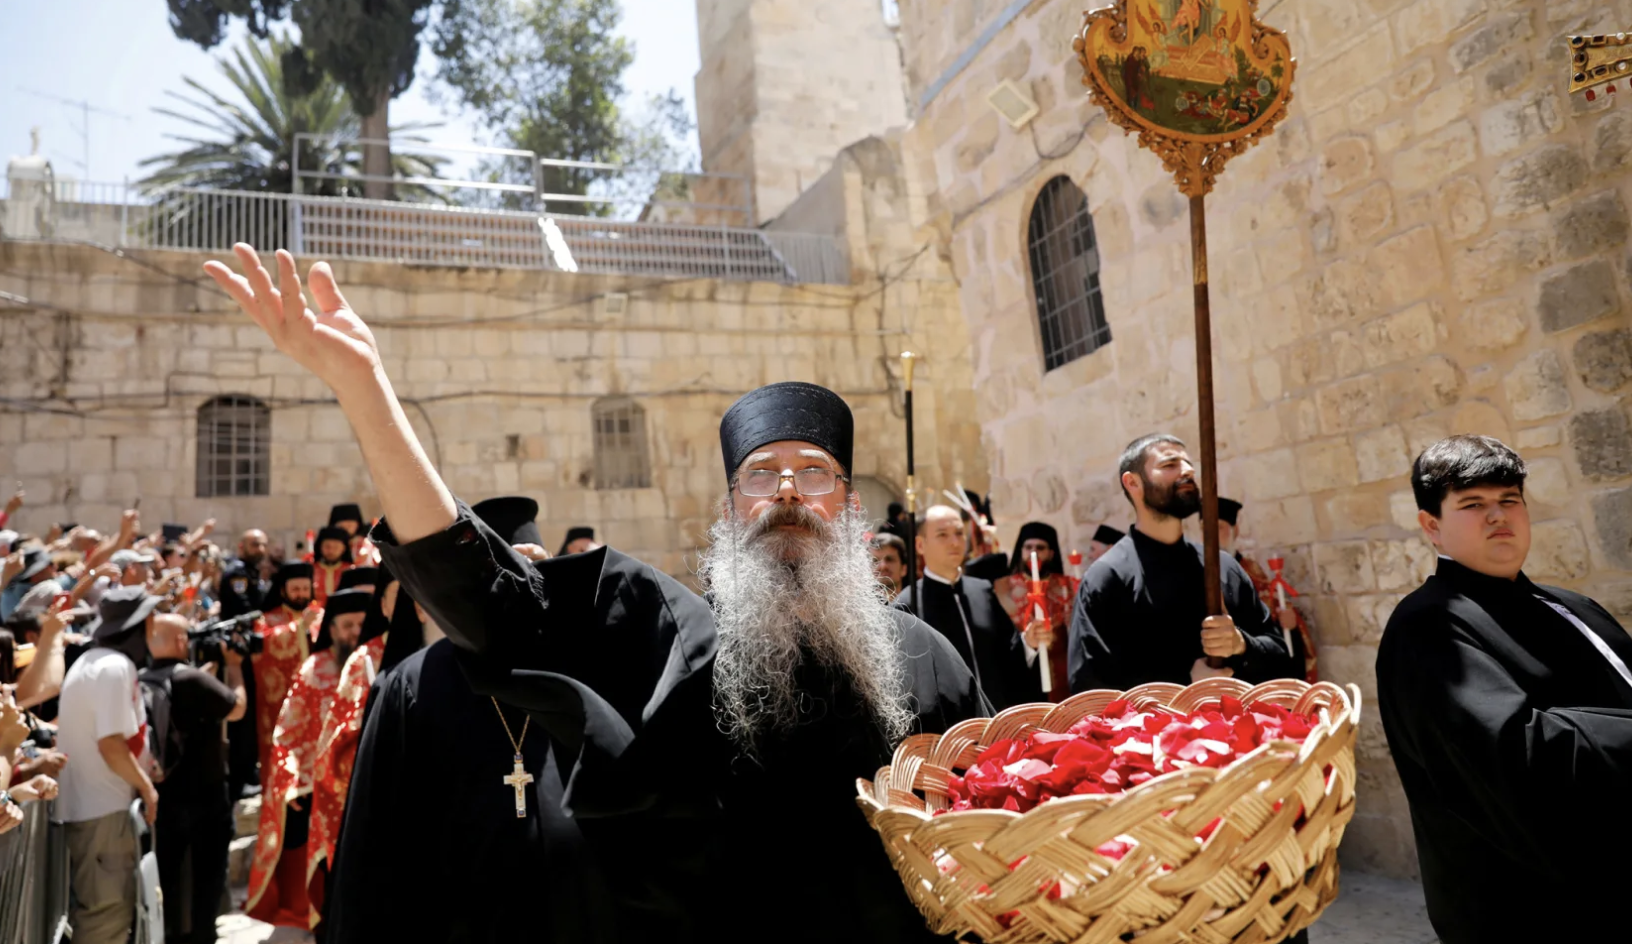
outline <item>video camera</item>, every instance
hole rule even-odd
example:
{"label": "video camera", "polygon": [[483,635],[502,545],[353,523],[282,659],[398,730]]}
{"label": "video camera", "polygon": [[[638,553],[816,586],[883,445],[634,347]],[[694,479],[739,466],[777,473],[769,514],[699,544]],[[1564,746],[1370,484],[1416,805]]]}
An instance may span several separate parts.
{"label": "video camera", "polygon": [[188,634],[189,650],[189,661],[196,665],[212,662],[221,663],[224,659],[224,651],[227,647],[245,657],[258,655],[263,651],[264,641],[262,635],[253,631],[253,625],[264,614],[257,610],[227,619],[217,620],[189,630]]}

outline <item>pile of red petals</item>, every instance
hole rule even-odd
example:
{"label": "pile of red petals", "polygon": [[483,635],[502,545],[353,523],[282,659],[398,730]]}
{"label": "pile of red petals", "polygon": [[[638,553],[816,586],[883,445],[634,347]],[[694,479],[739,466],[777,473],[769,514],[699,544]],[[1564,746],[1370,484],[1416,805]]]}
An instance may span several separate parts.
{"label": "pile of red petals", "polygon": [[997,741],[985,749],[963,776],[950,778],[949,792],[954,802],[949,810],[998,809],[1022,813],[1057,797],[1088,794],[1117,794],[1166,773],[1191,767],[1223,768],[1269,740],[1304,741],[1317,721],[1271,704],[1260,703],[1247,707],[1229,696],[1187,714],[1179,714],[1160,709],[1136,709],[1124,699],[1110,703],[1101,715],[1086,717],[1065,733],[1036,732],[1020,738]]}

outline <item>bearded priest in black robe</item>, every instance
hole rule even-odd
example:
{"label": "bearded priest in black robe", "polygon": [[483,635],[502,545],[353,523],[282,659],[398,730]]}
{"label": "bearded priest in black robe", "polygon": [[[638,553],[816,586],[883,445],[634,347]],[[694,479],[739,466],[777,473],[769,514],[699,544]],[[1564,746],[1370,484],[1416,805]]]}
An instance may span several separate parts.
{"label": "bearded priest in black robe", "polygon": [[[609,548],[533,564],[453,497],[425,455],[386,376],[371,332],[348,306],[325,263],[310,270],[315,311],[306,310],[294,259],[279,250],[277,287],[250,246],[234,248],[247,278],[214,261],[205,267],[285,352],[330,385],[355,431],[387,515],[374,532],[390,569],[455,643],[472,688],[520,709],[550,735],[569,774],[562,804],[602,863],[613,890],[619,938],[624,941],[906,942],[933,939],[855,803],[855,781],[888,764],[894,745],[913,732],[938,732],[984,710],[972,675],[948,642],[918,619],[889,609],[871,570],[866,519],[849,481],[854,423],[848,406],[833,392],[807,383],[774,384],[744,395],[721,420],[726,498],[699,571],[711,594],[708,603],[672,578]],[[424,791],[425,818],[447,801],[432,770],[405,775],[400,789]]]}
{"label": "bearded priest in black robe", "polygon": [[1525,463],[1513,450],[1491,437],[1462,435],[1433,444],[1415,461],[1412,474],[1419,523],[1440,554],[1437,572],[1402,602],[1390,618],[1379,647],[1376,670],[1381,721],[1408,800],[1430,920],[1444,944],[1482,944],[1500,941],[1622,940],[1616,905],[1632,876],[1625,849],[1632,836],[1624,812],[1632,778],[1632,637],[1601,605],[1577,592],[1533,583],[1522,571],[1532,535],[1524,493]]}

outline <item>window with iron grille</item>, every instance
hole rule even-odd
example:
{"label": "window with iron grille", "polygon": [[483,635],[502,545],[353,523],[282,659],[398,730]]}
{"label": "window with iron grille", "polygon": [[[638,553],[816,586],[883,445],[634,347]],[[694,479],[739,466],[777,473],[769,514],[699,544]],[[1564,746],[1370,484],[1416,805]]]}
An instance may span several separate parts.
{"label": "window with iron grille", "polygon": [[1100,259],[1086,195],[1064,175],[1050,180],[1037,197],[1029,220],[1028,246],[1046,373],[1094,351],[1112,340],[1104,309],[1099,277]]}
{"label": "window with iron grille", "polygon": [[266,495],[270,494],[270,409],[259,399],[241,395],[224,395],[208,401],[199,408],[197,430],[196,496],[201,497],[216,497]]}
{"label": "window with iron grille", "polygon": [[629,398],[604,398],[595,402],[592,409],[594,435],[595,485],[596,489],[641,488],[650,487],[651,479],[648,457],[644,409]]}

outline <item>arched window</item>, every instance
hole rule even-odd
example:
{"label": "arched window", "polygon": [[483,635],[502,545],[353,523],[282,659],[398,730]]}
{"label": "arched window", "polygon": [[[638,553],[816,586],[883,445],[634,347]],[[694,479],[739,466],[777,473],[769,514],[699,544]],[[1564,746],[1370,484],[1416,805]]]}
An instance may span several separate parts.
{"label": "arched window", "polygon": [[270,410],[261,400],[243,395],[223,395],[208,401],[199,408],[197,422],[196,496],[201,497],[268,495],[270,491]]}
{"label": "arched window", "polygon": [[1050,179],[1037,197],[1029,222],[1028,246],[1046,372],[1092,352],[1112,340],[1105,314],[1099,279],[1100,259],[1086,195],[1064,175]]}
{"label": "arched window", "polygon": [[592,407],[594,437],[595,485],[596,489],[641,488],[650,487],[651,479],[648,457],[644,409],[632,400],[624,397],[608,397],[596,401]]}

